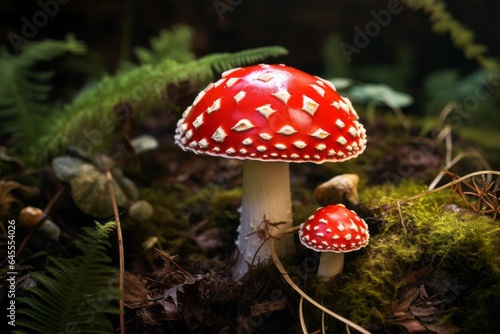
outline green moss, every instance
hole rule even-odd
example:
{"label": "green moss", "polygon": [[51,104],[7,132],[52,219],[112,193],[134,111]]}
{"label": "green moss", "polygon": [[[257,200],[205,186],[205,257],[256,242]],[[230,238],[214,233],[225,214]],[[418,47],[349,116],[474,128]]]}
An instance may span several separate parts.
{"label": "green moss", "polygon": [[[443,210],[451,198],[451,192],[446,190],[405,203],[403,199],[426,190],[423,185],[414,181],[404,181],[399,186],[385,185],[363,189],[360,193],[360,197],[370,208],[375,208],[387,222],[386,228],[379,234],[371,237],[369,245],[361,251],[346,254],[344,274],[325,285],[317,285],[314,278],[308,282],[308,292],[331,309],[364,326],[378,324],[385,328],[392,325],[393,306],[409,287],[418,287],[425,281],[429,281],[438,273],[444,272],[457,280],[461,288],[454,303],[450,302],[439,316],[439,322],[452,324],[469,332],[492,332],[492,328],[498,331],[500,325],[495,322],[495,315],[500,307],[500,252],[498,248],[500,241],[500,226],[491,217],[475,215],[460,215]],[[342,326],[334,320],[330,320],[329,325],[340,330]],[[402,201],[400,207],[398,211],[398,200]]]}

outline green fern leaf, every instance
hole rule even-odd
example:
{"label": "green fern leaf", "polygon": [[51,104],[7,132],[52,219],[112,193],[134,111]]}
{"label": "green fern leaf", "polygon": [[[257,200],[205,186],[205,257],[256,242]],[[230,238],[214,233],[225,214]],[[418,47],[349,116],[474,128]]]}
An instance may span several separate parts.
{"label": "green fern leaf", "polygon": [[24,316],[19,318],[16,324],[18,328],[14,333],[60,333],[64,332],[97,333],[113,333],[112,325],[104,314],[118,314],[118,307],[116,303],[119,297],[119,292],[116,286],[116,279],[112,276],[116,271],[110,266],[111,260],[106,253],[109,246],[108,235],[116,227],[116,223],[111,222],[104,225],[97,224],[95,229],[86,229],[86,235],[81,236],[75,243],[81,251],[81,255],[69,259],[57,258],[51,258],[52,266],[48,268],[48,274],[39,273],[33,274],[33,278],[38,282],[38,286],[28,290],[32,295],[20,299],[20,306],[16,312]]}
{"label": "green fern leaf", "polygon": [[186,25],[175,26],[172,30],[167,30],[161,31],[158,37],[151,38],[150,42],[151,46],[151,49],[140,47],[135,48],[134,52],[141,64],[157,64],[166,58],[174,60],[181,63],[194,60],[194,54],[191,50],[191,45],[194,33],[193,29]]}
{"label": "green fern leaf", "polygon": [[38,138],[44,129],[41,125],[51,108],[45,103],[52,88],[46,83],[55,74],[51,71],[37,72],[32,68],[37,62],[50,60],[55,57],[68,52],[76,54],[84,53],[85,46],[80,42],[69,37],[66,41],[47,40],[31,42],[24,46],[20,54],[16,55],[9,54],[5,49],[0,50],[0,94],[0,121],[4,125],[0,130],[0,135],[12,135],[20,142],[21,146],[27,146]]}
{"label": "green fern leaf", "polygon": [[[105,135],[111,131],[110,126],[115,123],[117,117],[115,111],[118,104],[123,103],[127,105],[128,110],[132,110],[134,117],[142,117],[156,109],[168,107],[165,100],[165,89],[168,85],[190,80],[198,86],[206,85],[212,79],[214,71],[221,72],[236,67],[260,61],[266,58],[279,56],[287,53],[285,48],[277,46],[273,46],[247,50],[235,53],[221,53],[209,55],[186,63],[180,63],[171,59],[165,59],[156,65],[145,64],[131,70],[120,73],[113,77],[106,77],[94,87],[84,92],[70,104],[64,108],[64,112],[52,115],[45,130],[45,135],[38,140],[39,146],[36,151],[39,159],[48,155],[61,152],[66,145],[73,144],[81,155],[86,156],[95,153],[95,146],[103,143]],[[92,133],[97,135],[91,140],[85,134]]]}

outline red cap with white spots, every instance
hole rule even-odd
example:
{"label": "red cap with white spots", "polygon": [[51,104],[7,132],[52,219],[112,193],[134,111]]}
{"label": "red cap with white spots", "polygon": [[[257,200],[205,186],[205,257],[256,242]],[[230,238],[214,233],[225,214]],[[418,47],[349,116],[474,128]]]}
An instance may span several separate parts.
{"label": "red cap with white spots", "polygon": [[369,232],[366,223],[353,211],[348,209],[342,204],[330,205],[317,209],[315,213],[309,217],[307,221],[300,225],[299,234],[300,241],[303,245],[316,251],[341,253],[354,251],[366,246],[369,240]]}
{"label": "red cap with white spots", "polygon": [[247,159],[263,161],[310,162],[343,161],[357,156],[365,150],[366,140],[365,128],[358,121],[358,117],[349,100],[340,96],[331,82],[284,65],[270,65],[263,64],[225,71],[222,78],[201,91],[191,106],[186,109],[178,123],[175,138],[176,143],[182,148],[196,153],[213,155],[239,159]]}

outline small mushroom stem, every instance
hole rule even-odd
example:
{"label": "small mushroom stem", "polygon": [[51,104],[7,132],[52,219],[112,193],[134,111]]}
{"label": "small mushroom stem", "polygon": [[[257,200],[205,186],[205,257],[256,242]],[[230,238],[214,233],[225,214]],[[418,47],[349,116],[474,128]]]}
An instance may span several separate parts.
{"label": "small mushroom stem", "polygon": [[320,258],[320,262],[317,274],[317,276],[324,280],[327,280],[339,274],[343,271],[344,261],[344,253],[326,252],[322,252]]}
{"label": "small mushroom stem", "polygon": [[[279,233],[292,227],[292,211],[288,162],[264,162],[248,160],[244,163],[243,176],[243,192],[240,223],[238,240],[236,242],[239,252],[238,260],[233,269],[233,278],[236,280],[242,277],[248,270],[248,264],[257,264],[271,260],[270,243],[265,238]],[[294,247],[292,235],[281,238],[277,245],[277,251],[280,256],[287,256],[293,254]]]}

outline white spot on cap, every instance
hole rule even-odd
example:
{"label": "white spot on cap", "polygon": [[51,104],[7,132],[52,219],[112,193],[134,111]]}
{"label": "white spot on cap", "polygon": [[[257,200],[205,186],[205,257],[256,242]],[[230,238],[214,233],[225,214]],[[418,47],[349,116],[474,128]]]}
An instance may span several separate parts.
{"label": "white spot on cap", "polygon": [[237,132],[241,132],[246,131],[254,127],[254,126],[250,121],[246,119],[243,119],[239,121],[230,129],[237,131]]}
{"label": "white spot on cap", "polygon": [[353,149],[354,148],[350,145],[347,145],[346,147],[347,151],[351,152]]}
{"label": "white spot on cap", "polygon": [[272,109],[270,104],[267,104],[256,108],[257,111],[263,115],[266,119],[272,114],[277,111],[273,109]]}
{"label": "white spot on cap", "polygon": [[331,239],[336,240],[340,238],[338,235],[335,235],[331,237],[333,238]]}
{"label": "white spot on cap", "polygon": [[336,108],[336,109],[340,109],[340,105],[338,101],[334,101],[331,105],[332,106]]}
{"label": "white spot on cap", "polygon": [[310,236],[306,234],[307,235],[303,235],[302,238],[303,240],[308,241],[310,240]]}
{"label": "white spot on cap", "polygon": [[241,91],[233,97],[237,104],[238,103],[245,97],[246,93],[243,91]]}
{"label": "white spot on cap", "polygon": [[193,104],[193,106],[197,104],[203,97],[206,94],[205,91],[201,91],[197,96],[193,102],[192,106]]}
{"label": "white spot on cap", "polygon": [[243,140],[242,143],[242,144],[247,145],[249,145],[253,143],[253,140],[251,138],[247,138]]}
{"label": "white spot on cap", "polygon": [[221,100],[220,98],[216,100],[215,100],[211,106],[206,110],[207,114],[211,114],[212,112],[217,110],[220,109],[221,104]]}
{"label": "white spot on cap", "polygon": [[213,86],[214,88],[219,86],[227,80],[223,78],[220,79],[216,82],[215,82]]}
{"label": "white spot on cap", "polygon": [[201,114],[197,117],[196,118],[193,122],[193,126],[197,129],[203,124],[203,113]]}
{"label": "white spot on cap", "polygon": [[345,228],[343,224],[339,222],[338,226],[337,227],[338,230],[342,232],[343,230],[344,232]]}
{"label": "white spot on cap", "polygon": [[182,118],[186,118],[191,110],[192,108],[192,106],[189,106],[189,108],[188,106],[184,112],[183,111]]}
{"label": "white spot on cap", "polygon": [[358,132],[355,127],[351,126],[348,130],[349,134],[353,137],[357,137],[358,133]]}
{"label": "white spot on cap", "polygon": [[350,234],[346,234],[345,236],[345,240],[348,241],[352,238],[352,235]]}
{"label": "white spot on cap", "polygon": [[307,96],[305,95],[303,95],[303,103],[302,110],[306,112],[312,116],[315,114],[319,106],[319,104]]}
{"label": "white spot on cap", "polygon": [[293,153],[293,155],[292,153],[290,157],[295,159],[299,158],[299,155],[295,153]]}
{"label": "white spot on cap", "polygon": [[258,80],[259,80],[263,82],[267,82],[273,79],[275,77],[271,74],[269,73],[265,73],[260,76],[259,76]]}
{"label": "white spot on cap", "polygon": [[192,129],[191,129],[187,131],[185,135],[185,136],[189,141],[192,137],[193,133]]}
{"label": "white spot on cap", "polygon": [[347,141],[343,136],[339,136],[336,141],[341,145],[345,145],[347,142]]}
{"label": "white spot on cap", "polygon": [[235,71],[239,70],[240,68],[241,70],[241,67],[237,67],[237,68],[230,69],[225,71],[220,75],[223,77],[225,77],[229,75]]}
{"label": "white spot on cap", "polygon": [[240,78],[236,77],[232,77],[234,78],[229,78],[226,83],[227,87],[229,87],[233,86],[236,82],[240,80]]}
{"label": "white spot on cap", "polygon": [[313,231],[314,229],[315,231],[319,229],[320,227],[316,225],[316,226],[313,227]]}
{"label": "white spot on cap", "polygon": [[317,231],[316,236],[320,237],[324,237],[324,233],[320,232],[318,232]]}
{"label": "white spot on cap", "polygon": [[320,155],[317,155],[317,154],[313,156],[315,158],[313,159],[319,160],[320,159]]}
{"label": "white spot on cap", "polygon": [[329,245],[326,241],[322,241],[322,245],[323,244],[328,247]]}
{"label": "white spot on cap", "polygon": [[279,143],[274,145],[275,147],[276,148],[280,150],[285,150],[287,148],[286,145]]}
{"label": "white spot on cap", "polygon": [[337,119],[335,123],[336,125],[339,129],[343,129],[345,127],[345,123],[342,121],[343,120]]}
{"label": "white spot on cap", "polygon": [[322,218],[321,218],[320,217],[319,222],[324,224],[328,224],[328,221],[326,219]]}
{"label": "white spot on cap", "polygon": [[234,154],[235,152],[234,148],[228,148],[226,151],[227,154]]}
{"label": "white spot on cap", "polygon": [[258,135],[260,136],[260,137],[265,140],[269,140],[273,138],[272,137],[270,134],[266,133],[262,133]]}
{"label": "white spot on cap", "polygon": [[238,151],[242,154],[246,154],[248,151],[244,148],[243,148]]}
{"label": "white spot on cap", "polygon": [[278,155],[279,154],[274,152],[270,154],[272,157],[277,157]]}
{"label": "white spot on cap", "polygon": [[264,146],[262,145],[259,146],[258,145],[256,149],[260,152],[264,152],[268,149]]}
{"label": "white spot on cap", "polygon": [[336,88],[334,84],[330,81],[329,80],[321,79],[325,84],[335,91],[336,91]]}
{"label": "white spot on cap", "polygon": [[320,77],[314,76],[319,80],[316,80],[316,83],[321,86],[324,87],[325,85],[323,81]]}
{"label": "white spot on cap", "polygon": [[204,138],[198,142],[199,147],[202,148],[206,148],[208,147],[208,143],[206,139]]}
{"label": "white spot on cap", "polygon": [[336,154],[336,152],[332,149],[331,148],[328,152],[328,156],[332,156]]}
{"label": "white spot on cap", "polygon": [[325,94],[325,90],[317,85],[313,84],[309,85],[316,91],[317,91],[323,98]]}
{"label": "white spot on cap", "polygon": [[337,156],[340,157],[344,157],[345,155],[343,152],[339,151],[338,153],[337,151]]}
{"label": "white spot on cap", "polygon": [[293,144],[295,147],[301,149],[307,146],[305,142],[298,140],[299,141],[295,141]]}
{"label": "white spot on cap", "polygon": [[305,228],[308,232],[310,229],[310,225],[309,224],[305,226]]}
{"label": "white spot on cap", "polygon": [[217,142],[222,143],[227,135],[225,131],[223,130],[221,126],[219,126],[211,137],[211,138]]}
{"label": "white spot on cap", "polygon": [[327,233],[331,233],[332,231],[332,229],[331,228],[327,228],[326,231]]}
{"label": "white spot on cap", "polygon": [[216,146],[211,150],[215,152],[220,152],[220,148]]}
{"label": "white spot on cap", "polygon": [[272,95],[276,97],[282,101],[286,104],[291,96],[289,92],[284,88],[282,88],[277,92],[273,94]]}
{"label": "white spot on cap", "polygon": [[284,125],[278,132],[278,133],[286,135],[291,135],[297,132],[293,127],[289,125]]}
{"label": "white spot on cap", "polygon": [[313,133],[310,135],[312,136],[319,139],[324,139],[330,135],[331,134],[327,132],[320,128]]}
{"label": "white spot on cap", "polygon": [[179,126],[181,135],[183,135],[186,131],[188,127],[189,126],[185,123],[184,123]]}
{"label": "white spot on cap", "polygon": [[305,159],[310,159],[310,155],[307,155],[307,154],[302,157]]}
{"label": "white spot on cap", "polygon": [[349,105],[343,101],[340,101],[339,103],[341,108],[345,111],[348,112],[350,109]]}
{"label": "white spot on cap", "polygon": [[319,143],[316,147],[317,150],[320,151],[324,151],[322,150],[326,149],[326,145],[322,143],[320,145]]}

